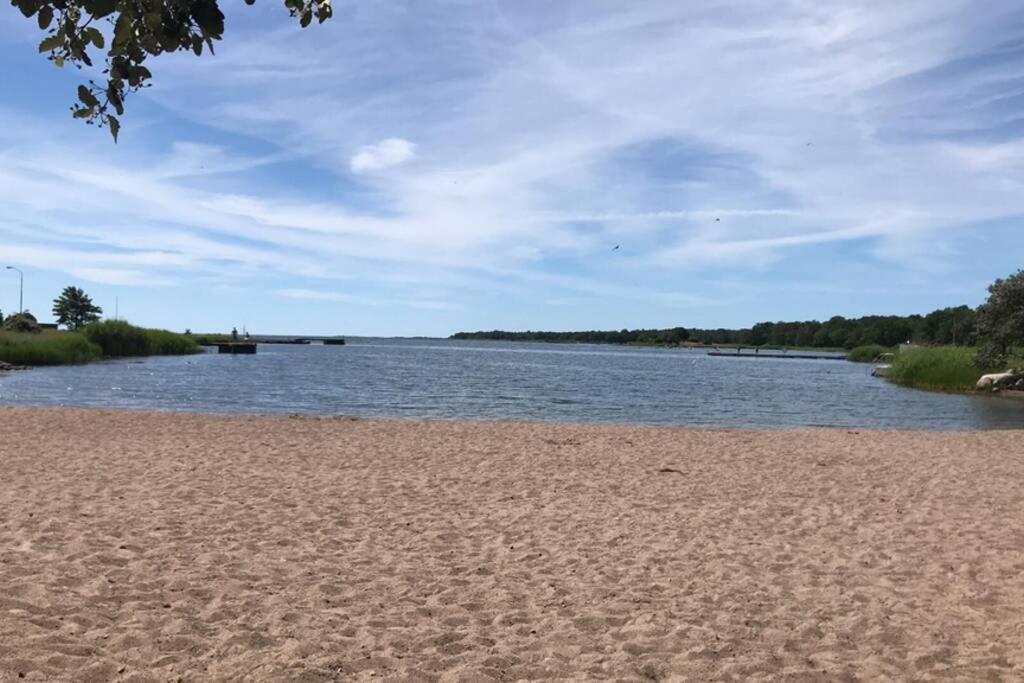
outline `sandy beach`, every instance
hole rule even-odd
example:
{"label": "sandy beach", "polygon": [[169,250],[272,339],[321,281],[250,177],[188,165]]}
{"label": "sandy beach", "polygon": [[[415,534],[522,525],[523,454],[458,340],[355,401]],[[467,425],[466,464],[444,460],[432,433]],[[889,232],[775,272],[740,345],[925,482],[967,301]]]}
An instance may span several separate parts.
{"label": "sandy beach", "polygon": [[467,681],[514,680],[1019,680],[1024,678],[1024,455],[1019,432],[719,431],[623,427],[215,416],[0,408],[0,681],[357,680]]}

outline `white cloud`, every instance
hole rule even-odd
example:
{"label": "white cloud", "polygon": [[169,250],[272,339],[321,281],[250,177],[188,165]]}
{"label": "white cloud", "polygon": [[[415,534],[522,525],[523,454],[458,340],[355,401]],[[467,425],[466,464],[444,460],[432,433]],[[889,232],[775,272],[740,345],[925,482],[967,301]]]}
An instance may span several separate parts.
{"label": "white cloud", "polygon": [[388,138],[377,143],[360,148],[351,158],[350,167],[353,172],[360,173],[375,171],[399,165],[409,161],[416,156],[416,144],[401,138]]}
{"label": "white cloud", "polygon": [[358,297],[339,292],[315,290],[300,288],[284,288],[274,292],[280,296],[294,299],[320,301],[328,301],[353,303],[359,301]]}
{"label": "white cloud", "polygon": [[276,290],[275,294],[286,298],[313,301],[347,303],[348,304],[363,306],[385,306],[389,307],[402,306],[430,310],[458,310],[459,306],[453,302],[427,299],[418,297],[400,298],[389,298],[358,296],[340,292],[307,289],[303,288],[287,288]]}

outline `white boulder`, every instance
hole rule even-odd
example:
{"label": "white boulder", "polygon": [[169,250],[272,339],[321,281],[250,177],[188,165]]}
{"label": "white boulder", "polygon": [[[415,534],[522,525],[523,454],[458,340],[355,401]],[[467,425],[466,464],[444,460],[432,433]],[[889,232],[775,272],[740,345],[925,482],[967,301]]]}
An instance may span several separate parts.
{"label": "white boulder", "polygon": [[1012,372],[1006,372],[1002,373],[996,373],[983,375],[977,382],[976,387],[978,389],[996,388],[1002,384],[1007,383],[1014,379],[1016,375]]}

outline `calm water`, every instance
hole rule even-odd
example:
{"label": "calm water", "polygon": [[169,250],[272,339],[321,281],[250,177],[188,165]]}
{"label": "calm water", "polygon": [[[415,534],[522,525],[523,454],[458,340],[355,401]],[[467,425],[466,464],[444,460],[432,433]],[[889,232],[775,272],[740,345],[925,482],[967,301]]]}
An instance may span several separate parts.
{"label": "calm water", "polygon": [[870,366],[837,361],[715,358],[698,351],[598,346],[431,340],[352,339],[346,347],[261,345],[256,356],[206,355],[98,363],[79,367],[45,368],[9,374],[0,380],[0,405],[103,407],[221,413],[347,415],[391,417],[485,419],[568,422],[613,422],[688,426],[765,428],[817,426],[951,430],[964,429],[1024,428],[1024,402],[1003,399],[942,395],[900,388],[869,376]]}

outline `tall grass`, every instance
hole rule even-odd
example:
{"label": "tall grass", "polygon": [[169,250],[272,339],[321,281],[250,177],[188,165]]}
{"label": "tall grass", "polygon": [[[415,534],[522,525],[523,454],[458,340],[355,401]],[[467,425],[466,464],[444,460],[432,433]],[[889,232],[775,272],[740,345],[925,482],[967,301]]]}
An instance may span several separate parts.
{"label": "tall grass", "polygon": [[91,324],[83,329],[83,333],[88,340],[101,348],[104,357],[118,357],[160,355],[182,355],[202,352],[194,339],[188,336],[163,330],[140,328],[118,320],[109,320]]}
{"label": "tall grass", "polygon": [[0,331],[0,361],[18,365],[65,365],[85,363],[100,359],[103,350],[80,333],[62,332],[20,333]]}
{"label": "tall grass", "polygon": [[973,390],[983,372],[973,364],[975,351],[972,347],[926,347],[909,349],[897,354],[886,374],[886,378],[896,383],[918,388],[947,391],[962,391]]}
{"label": "tall grass", "polygon": [[894,349],[885,347],[880,345],[867,345],[853,348],[847,355],[847,360],[859,363],[868,363],[872,362],[880,355],[884,353],[893,352]]}

